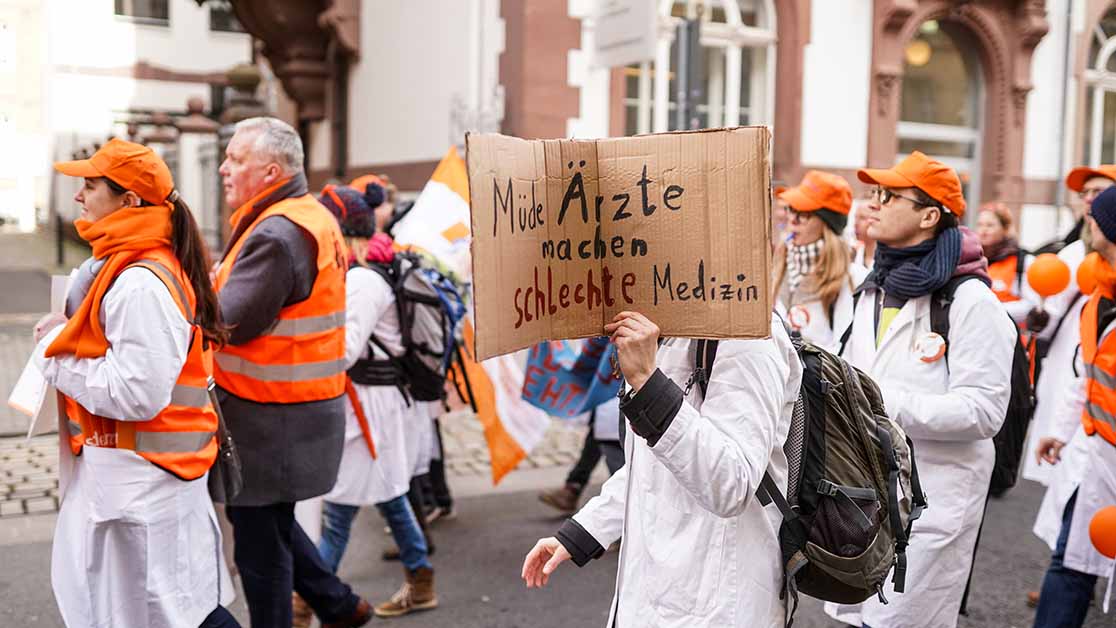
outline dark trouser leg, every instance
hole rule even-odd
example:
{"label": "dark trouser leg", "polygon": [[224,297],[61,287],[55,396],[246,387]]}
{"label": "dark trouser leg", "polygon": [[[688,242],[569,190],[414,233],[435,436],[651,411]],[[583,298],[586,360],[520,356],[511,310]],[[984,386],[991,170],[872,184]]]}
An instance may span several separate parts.
{"label": "dark trouser leg", "polygon": [[288,533],[289,527],[282,525],[281,504],[264,506],[226,506],[226,515],[233,527],[234,543],[234,558],[241,576],[252,627],[256,628],[289,627],[292,621],[291,599],[294,567]]}
{"label": "dark trouser leg", "polygon": [[445,455],[440,423],[436,418],[434,421],[435,435],[438,451],[438,457],[430,462],[430,480],[432,488],[434,505],[446,509],[451,509],[453,504],[452,496],[446,480],[444,459]]}
{"label": "dark trouser leg", "polygon": [[417,518],[419,525],[426,540],[429,547],[431,541],[425,518],[425,512],[423,496],[423,480],[428,476],[424,474],[425,475],[413,477],[410,484],[410,489],[407,494],[407,498],[411,505],[411,508]]}
{"label": "dark trouser leg", "polygon": [[294,568],[293,587],[314,611],[318,618],[324,622],[331,622],[351,616],[355,611],[360,599],[352,591],[350,586],[340,580],[330,569],[322,558],[317,548],[294,518],[294,505],[289,503],[289,517],[283,520],[288,527]]}
{"label": "dark trouser leg", "polygon": [[198,628],[241,628],[241,626],[232,614],[222,606],[218,606],[202,623]]}
{"label": "dark trouser leg", "polygon": [[610,476],[624,466],[625,462],[624,452],[618,441],[599,441],[598,446],[604,457]]}
{"label": "dark trouser leg", "polygon": [[592,419],[578,460],[566,478],[566,484],[577,488],[578,495],[588,483],[593,470],[600,460],[602,453],[593,434]]}
{"label": "dark trouser leg", "polygon": [[1061,530],[1051,562],[1044,578],[1035,617],[1034,628],[1079,628],[1083,625],[1093,594],[1097,577],[1066,568],[1063,563],[1068,539],[1073,519],[1073,513],[1077,495],[1076,492],[1069,500],[1064,510]]}

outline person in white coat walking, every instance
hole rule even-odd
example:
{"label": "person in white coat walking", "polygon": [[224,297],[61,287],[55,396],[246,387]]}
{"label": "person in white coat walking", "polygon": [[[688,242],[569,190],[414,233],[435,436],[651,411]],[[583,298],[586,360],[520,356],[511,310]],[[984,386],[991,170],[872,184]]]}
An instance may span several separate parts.
{"label": "person in white coat walking", "polygon": [[781,517],[775,504],[764,507],[754,495],[767,470],[779,486],[787,485],[787,462],[783,449],[802,376],[801,364],[780,319],[772,315],[769,339],[722,341],[704,399],[699,386],[686,386],[695,372],[696,340],[666,339],[658,346],[659,329],[639,313],[622,312],[605,329],[617,347],[620,366],[629,388],[620,403],[626,421],[624,449],[627,463],[604,484],[600,493],[561,526],[556,536],[539,540],[525,558],[522,575],[528,587],[543,587],[560,564],[570,559],[582,567],[623,536],[609,628],[721,628],[729,626],[783,626],[785,615],[784,600],[779,599],[784,574],[778,535]]}
{"label": "person in white coat walking", "polygon": [[[1045,300],[1041,311],[1028,316],[1028,327],[1032,327],[1037,314],[1043,329],[1039,335],[1039,358],[1042,362],[1035,388],[1036,407],[1024,452],[1035,452],[1038,448],[1039,440],[1049,434],[1051,427],[1066,407],[1066,395],[1071,394],[1080,384],[1082,370],[1077,363],[1080,340],[1080,319],[1082,310],[1094,286],[1082,284],[1092,280],[1092,268],[1086,268],[1088,229],[1083,225],[1077,230],[1080,236],[1056,254],[1071,270],[1075,279],[1064,291]],[[1059,465],[1043,464],[1039,456],[1025,456],[1022,463],[1022,477],[1048,486],[1031,531],[1055,551],[1066,505],[1076,490],[1084,471],[1086,462],[1084,433],[1079,428],[1060,453]],[[1087,214],[1094,199],[1104,190],[1116,184],[1116,165],[1104,165],[1095,168],[1079,167],[1072,170],[1066,178],[1066,186],[1078,195]],[[1039,591],[1027,592],[1027,601],[1030,606],[1038,605]]]}
{"label": "person in white coat walking", "polygon": [[65,474],[51,562],[51,581],[63,620],[70,627],[161,628],[227,628],[240,626],[223,606],[233,600],[233,591],[221,549],[221,534],[207,486],[207,473],[216,459],[218,418],[207,389],[212,376],[213,347],[224,342],[229,331],[221,324],[217,298],[208,279],[209,264],[195,220],[176,190],[168,166],[148,147],[113,138],[87,160],[54,164],[61,174],[85,179],[74,199],[83,206],[76,230],[92,246],[93,256],[82,265],[67,297],[65,315],[49,315],[36,326],[37,356],[46,380],[57,388],[68,436],[74,466],[68,483]]}
{"label": "person in white coat walking", "polygon": [[853,291],[868,273],[864,267],[851,263],[852,250],[842,236],[847,223],[852,201],[852,191],[847,181],[838,175],[814,170],[807,172],[799,185],[781,192],[779,199],[789,207],[788,240],[776,255],[773,289],[777,310],[805,340],[830,351],[836,351],[841,333],[851,323],[853,306]]}
{"label": "person in white coat walking", "polygon": [[[930,506],[911,530],[905,593],[897,594],[890,585],[884,593],[887,605],[873,598],[859,605],[826,605],[827,612],[846,623],[873,628],[953,628],[956,624],[988,491],[994,458],[992,438],[1003,424],[1010,395],[1010,372],[1017,331],[988,285],[987,265],[975,234],[957,226],[966,209],[960,182],[954,170],[916,151],[891,170],[859,170],[859,180],[876,186],[875,200],[866,207],[870,233],[878,242],[875,267],[861,289],[847,346],[841,356],[878,382],[889,416],[900,424],[913,441],[915,457]],[[931,298],[951,280],[971,275],[978,278],[958,284],[949,311],[949,339],[931,332]]]}
{"label": "person in white coat walking", "polygon": [[405,584],[391,599],[373,608],[378,617],[394,617],[437,607],[438,601],[434,591],[434,570],[429,560],[427,540],[407,496],[414,467],[414,453],[406,446],[417,421],[429,422],[428,416],[416,416],[415,403],[405,396],[404,381],[384,351],[401,356],[403,339],[394,290],[388,279],[374,267],[391,264],[394,254],[391,239],[383,231],[392,211],[388,202],[371,209],[362,194],[348,187],[327,186],[319,201],[336,216],[349,247],[351,262],[346,278],[346,369],[351,369],[360,362],[373,367],[360,369],[364,373],[374,373],[383,379],[347,383],[345,442],[336,484],[324,499],[323,528],[319,551],[327,565],[336,572],[348,542],[352,524],[361,506],[375,505],[389,526],[405,569]]}
{"label": "person in white coat walking", "polygon": [[[1077,628],[1083,625],[1092,599],[1097,577],[1107,576],[1111,588],[1113,576],[1113,560],[1103,555],[1091,545],[1088,524],[1101,508],[1116,504],[1116,393],[1116,307],[1112,304],[1116,298],[1116,199],[1116,188],[1108,188],[1094,200],[1086,217],[1091,245],[1101,256],[1093,268],[1096,285],[1082,312],[1080,332],[1081,340],[1080,363],[1084,376],[1066,399],[1061,411],[1040,442],[1036,454],[1049,464],[1059,464],[1061,452],[1074,433],[1084,430],[1085,449],[1076,454],[1087,460],[1077,488],[1064,506],[1061,530],[1040,594],[1034,628]],[[1107,595],[1103,610],[1108,611]]]}

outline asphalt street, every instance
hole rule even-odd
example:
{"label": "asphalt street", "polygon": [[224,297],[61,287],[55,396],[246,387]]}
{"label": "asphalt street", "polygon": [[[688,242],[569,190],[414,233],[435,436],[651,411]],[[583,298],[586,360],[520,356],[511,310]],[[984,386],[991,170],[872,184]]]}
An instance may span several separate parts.
{"label": "asphalt street", "polygon": [[[617,554],[612,553],[582,569],[564,564],[544,590],[526,590],[519,578],[523,556],[538,537],[551,534],[561,520],[536,500],[533,490],[508,493],[480,495],[459,500],[459,518],[435,529],[437,584],[441,605],[440,609],[391,621],[392,625],[467,628],[559,628],[604,626],[612,591]],[[991,505],[978,560],[969,616],[960,618],[959,628],[1025,628],[1031,626],[1034,612],[1023,603],[1025,592],[1038,586],[1047,562],[1048,549],[1029,532],[1042,492],[1039,486],[1027,483]],[[0,575],[0,626],[62,627],[49,586],[49,542],[19,543],[0,547],[3,565]],[[378,554],[390,543],[377,514],[370,510],[362,512],[354,526],[354,537],[339,573],[361,594],[378,601],[392,594],[402,577],[400,565],[381,561]],[[794,624],[798,628],[839,628],[839,624],[825,619],[818,603],[805,599]],[[1095,607],[1086,625],[1090,628],[1116,627],[1116,615],[1103,616]],[[242,598],[232,608],[243,622],[246,618]],[[14,525],[18,518],[0,524]]]}

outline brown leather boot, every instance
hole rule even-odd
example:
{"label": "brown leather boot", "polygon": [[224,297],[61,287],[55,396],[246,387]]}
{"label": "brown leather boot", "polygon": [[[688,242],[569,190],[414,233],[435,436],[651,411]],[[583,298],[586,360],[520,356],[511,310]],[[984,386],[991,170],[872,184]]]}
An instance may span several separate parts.
{"label": "brown leather boot", "polygon": [[434,571],[430,568],[421,567],[413,572],[406,573],[406,580],[398,592],[394,594],[390,600],[376,606],[374,610],[376,616],[386,618],[402,616],[411,612],[435,609],[439,605],[434,589]]}
{"label": "brown leather boot", "polygon": [[314,615],[312,610],[303,598],[295,591],[292,595],[292,628],[310,628]]}
{"label": "brown leather boot", "polygon": [[580,492],[573,486],[567,484],[560,488],[546,491],[539,494],[539,500],[548,505],[564,513],[574,513],[577,509],[580,496]]}

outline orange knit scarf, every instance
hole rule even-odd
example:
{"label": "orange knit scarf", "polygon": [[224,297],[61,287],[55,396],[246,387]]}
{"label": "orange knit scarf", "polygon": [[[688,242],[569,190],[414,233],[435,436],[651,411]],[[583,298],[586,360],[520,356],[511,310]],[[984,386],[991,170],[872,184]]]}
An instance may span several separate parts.
{"label": "orange knit scarf", "polygon": [[69,353],[79,358],[104,357],[109,345],[99,319],[102,300],[116,276],[149,249],[171,246],[171,205],[160,205],[121,209],[95,222],[80,219],[74,222],[79,235],[92,245],[93,256],[97,259],[107,258],[78,309],[68,321],[62,331],[46,350],[46,358]]}

